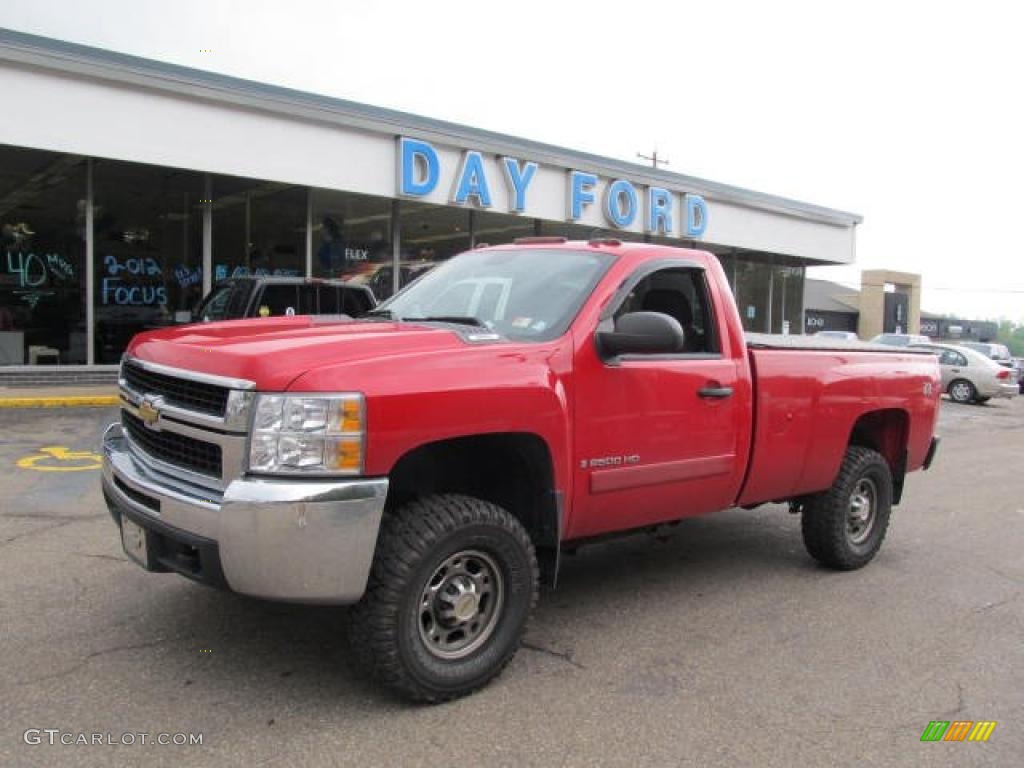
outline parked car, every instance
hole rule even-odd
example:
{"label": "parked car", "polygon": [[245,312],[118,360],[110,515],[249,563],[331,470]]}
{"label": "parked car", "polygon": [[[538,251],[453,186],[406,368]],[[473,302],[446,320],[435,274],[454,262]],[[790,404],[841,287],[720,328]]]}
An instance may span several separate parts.
{"label": "parked car", "polygon": [[906,346],[920,344],[927,344],[932,341],[928,336],[915,334],[889,333],[883,333],[876,336],[870,340],[871,343],[895,346]]}
{"label": "parked car", "polygon": [[813,336],[844,340],[855,341],[859,339],[857,333],[848,331],[825,330],[816,332]]}
{"label": "parked car", "polygon": [[1013,358],[1014,367],[1017,373],[1017,376],[1020,394],[1024,394],[1024,358]]}
{"label": "parked car", "polygon": [[[745,335],[724,270],[714,254],[645,243],[537,238],[466,252],[444,262],[364,318],[326,323],[310,317],[283,317],[153,331],[134,338],[122,362],[120,419],[104,433],[102,487],[126,554],[145,570],[172,572],[254,597],[303,603],[352,604],[348,632],[367,671],[408,698],[435,703],[472,693],[500,673],[518,650],[542,580],[553,586],[563,550],[726,508],[784,501],[802,517],[801,532],[810,557],[837,571],[862,568],[878,553],[908,472],[928,468],[936,452],[941,374],[934,356],[918,349],[855,346],[837,351],[800,336]],[[167,623],[188,622],[168,604]]]}
{"label": "parked car", "polygon": [[929,344],[927,345],[914,345],[915,348],[932,350],[937,353],[942,374],[943,391],[947,393],[952,400],[959,403],[983,403],[994,397],[998,398],[1015,396],[1020,392],[1016,373],[1011,369],[1000,365],[985,355],[970,347],[962,345],[949,345]]}
{"label": "parked car", "polygon": [[988,357],[1004,367],[1014,368],[1013,359],[1007,346],[997,343],[964,341],[959,342],[960,346],[968,347],[977,351]]}
{"label": "parked car", "polygon": [[376,306],[376,300],[372,291],[366,286],[353,285],[344,281],[294,277],[254,276],[231,278],[218,282],[200,304],[193,316],[194,321],[205,322],[260,317],[295,315],[347,315],[351,317],[362,316]]}

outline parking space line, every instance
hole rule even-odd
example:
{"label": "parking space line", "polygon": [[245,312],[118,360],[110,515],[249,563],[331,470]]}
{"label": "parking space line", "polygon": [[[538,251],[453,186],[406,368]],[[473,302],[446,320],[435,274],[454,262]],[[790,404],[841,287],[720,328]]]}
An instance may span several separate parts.
{"label": "parking space line", "polygon": [[117,395],[79,395],[77,396],[42,397],[0,397],[0,408],[45,408],[68,407],[108,407],[118,405],[120,401]]}

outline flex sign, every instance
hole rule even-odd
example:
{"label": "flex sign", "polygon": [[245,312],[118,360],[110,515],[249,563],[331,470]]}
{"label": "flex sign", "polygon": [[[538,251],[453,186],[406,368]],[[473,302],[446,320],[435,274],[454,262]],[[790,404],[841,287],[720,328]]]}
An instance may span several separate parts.
{"label": "flex sign", "polygon": [[[580,221],[593,206],[599,206],[604,221],[614,229],[630,230],[641,224],[644,231],[654,234],[696,239],[703,235],[708,225],[708,206],[700,194],[678,193],[663,187],[638,185],[625,178],[610,179],[599,193],[599,178],[596,174],[569,168],[565,175],[565,220]],[[538,173],[538,163],[508,156],[498,157],[501,179],[489,177],[482,152],[467,149],[462,153],[449,197],[450,203],[490,209],[494,204],[494,184],[504,184],[507,189],[508,211],[523,214]],[[442,155],[429,142],[400,136],[398,143],[398,194],[405,197],[424,198],[434,194],[442,177]]]}

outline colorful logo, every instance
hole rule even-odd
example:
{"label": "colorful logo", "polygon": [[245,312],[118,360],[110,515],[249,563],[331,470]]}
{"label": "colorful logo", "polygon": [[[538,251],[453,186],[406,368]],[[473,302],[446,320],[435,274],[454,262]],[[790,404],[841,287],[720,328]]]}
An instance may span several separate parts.
{"label": "colorful logo", "polygon": [[974,741],[983,742],[989,739],[997,723],[996,721],[931,721],[923,732],[920,741],[927,742],[945,741],[950,742]]}

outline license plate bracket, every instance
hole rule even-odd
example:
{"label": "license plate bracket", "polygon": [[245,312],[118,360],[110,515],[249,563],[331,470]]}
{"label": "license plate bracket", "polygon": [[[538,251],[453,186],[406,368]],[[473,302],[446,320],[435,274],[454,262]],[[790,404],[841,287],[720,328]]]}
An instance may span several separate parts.
{"label": "license plate bracket", "polygon": [[122,546],[126,555],[143,568],[147,570],[152,570],[151,536],[147,530],[131,520],[126,516],[122,516],[121,525]]}

